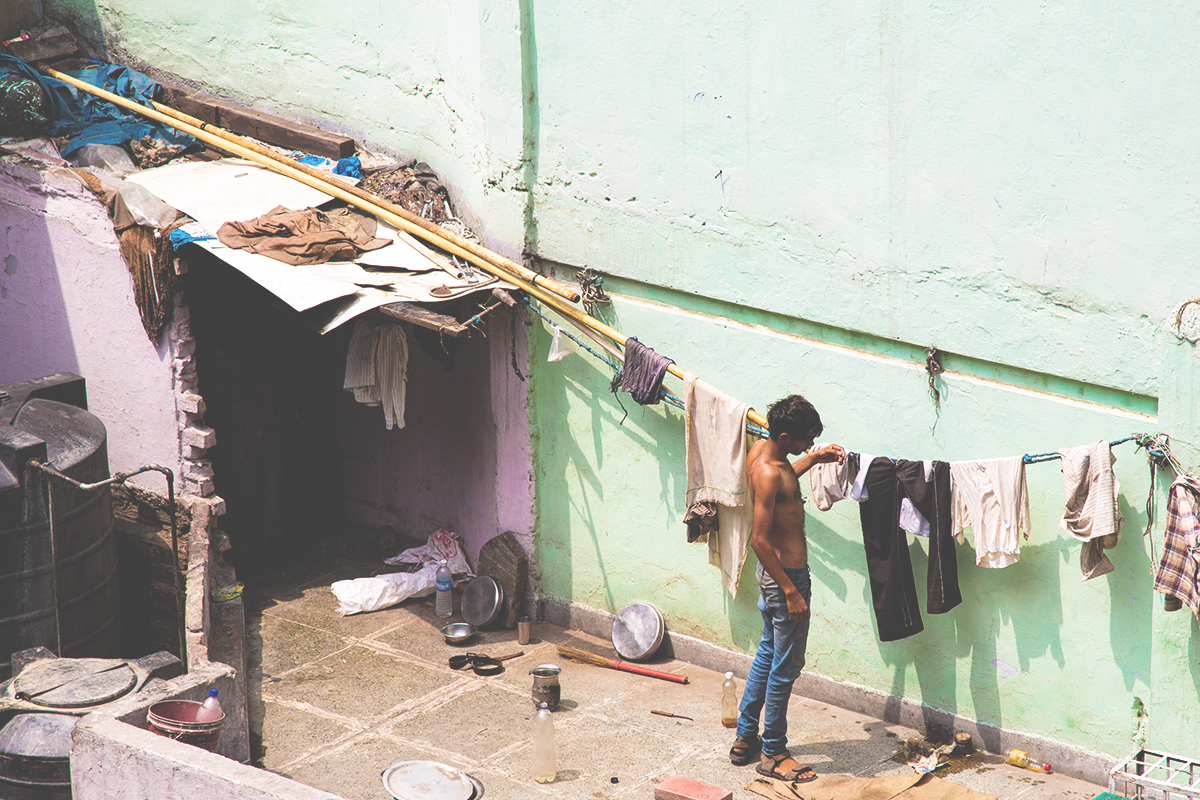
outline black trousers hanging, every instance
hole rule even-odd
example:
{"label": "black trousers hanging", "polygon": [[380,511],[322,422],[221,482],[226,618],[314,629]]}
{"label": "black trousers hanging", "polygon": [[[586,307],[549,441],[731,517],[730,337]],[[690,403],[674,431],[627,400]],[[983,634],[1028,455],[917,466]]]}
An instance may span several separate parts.
{"label": "black trousers hanging", "polygon": [[930,524],[927,611],[936,614],[947,612],[962,602],[958,583],[950,504],[951,493],[949,463],[932,461],[932,479],[927,481],[923,462],[877,458],[869,466],[865,482],[868,498],[860,504],[860,516],[873,602],[881,642],[894,641],[923,631],[910,559],[906,532],[899,527],[901,502],[906,497]]}

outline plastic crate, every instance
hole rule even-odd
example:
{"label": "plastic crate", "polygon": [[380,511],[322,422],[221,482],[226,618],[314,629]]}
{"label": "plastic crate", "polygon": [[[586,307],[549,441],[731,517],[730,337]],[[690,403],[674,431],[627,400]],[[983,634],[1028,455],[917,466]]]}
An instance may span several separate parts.
{"label": "plastic crate", "polygon": [[1149,749],[1143,749],[1134,752],[1111,770],[1109,777],[1109,790],[1134,800],[1200,800],[1200,761]]}

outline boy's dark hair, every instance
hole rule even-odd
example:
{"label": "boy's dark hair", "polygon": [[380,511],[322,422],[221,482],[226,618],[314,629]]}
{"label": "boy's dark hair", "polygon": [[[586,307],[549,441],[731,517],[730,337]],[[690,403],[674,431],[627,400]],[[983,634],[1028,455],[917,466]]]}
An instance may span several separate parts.
{"label": "boy's dark hair", "polygon": [[794,439],[817,438],[823,431],[823,424],[814,406],[801,395],[793,394],[780,400],[770,406],[767,413],[768,427],[772,439],[777,439],[780,434],[787,433]]}

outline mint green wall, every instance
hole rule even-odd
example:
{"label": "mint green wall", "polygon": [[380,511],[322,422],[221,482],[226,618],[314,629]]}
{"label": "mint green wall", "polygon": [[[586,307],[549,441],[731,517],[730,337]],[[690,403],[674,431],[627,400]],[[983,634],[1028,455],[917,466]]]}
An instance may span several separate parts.
{"label": "mint green wall", "polygon": [[[1197,164],[1200,105],[1189,90],[1200,65],[1200,11],[1178,0],[1131,8],[1027,0],[973,7],[934,3],[573,3],[556,0],[413,2],[400,9],[358,2],[266,4],[59,0],[50,8],[99,21],[112,54],[260,108],[354,134],[367,145],[428,160],[491,244],[512,255],[528,244],[547,262],[596,268],[616,296],[608,321],[761,410],[780,395],[800,390],[822,409],[830,442],[898,457],[960,459],[1039,452],[1147,429],[1169,432],[1189,465],[1197,466],[1197,353],[1166,330],[1180,302],[1200,295]],[[855,509],[844,503],[809,520],[816,600],[808,669],[981,720],[1116,756],[1130,749],[1133,695],[1148,703],[1152,745],[1183,754],[1200,754],[1200,634],[1187,611],[1166,615],[1150,589],[1151,563],[1140,538],[1149,478],[1143,457],[1129,443],[1116,449],[1127,524],[1112,576],[1081,584],[1077,548],[1056,526],[1064,495],[1055,465],[1030,466],[1034,529],[1019,564],[999,572],[976,569],[967,547],[959,555],[965,603],[908,641],[880,645],[873,629]],[[702,550],[684,543],[682,415],[671,409],[632,407],[627,421],[607,389],[610,371],[583,354],[547,365],[548,334],[539,322],[533,330],[530,408],[537,485],[539,589],[548,597],[613,611],[634,600],[653,599],[673,630],[748,652],[758,636],[750,562],[737,600],[724,594]],[[937,427],[921,364],[930,343],[946,351],[943,411]]]}

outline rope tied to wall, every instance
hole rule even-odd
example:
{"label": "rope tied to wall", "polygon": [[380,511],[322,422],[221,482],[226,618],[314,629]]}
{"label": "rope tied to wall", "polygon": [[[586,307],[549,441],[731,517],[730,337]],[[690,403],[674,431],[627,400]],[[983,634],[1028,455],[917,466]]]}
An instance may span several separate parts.
{"label": "rope tied to wall", "polygon": [[603,289],[603,277],[590,267],[586,267],[577,273],[576,279],[581,288],[581,301],[588,316],[599,318],[596,308],[597,304],[611,304],[611,298]]}

